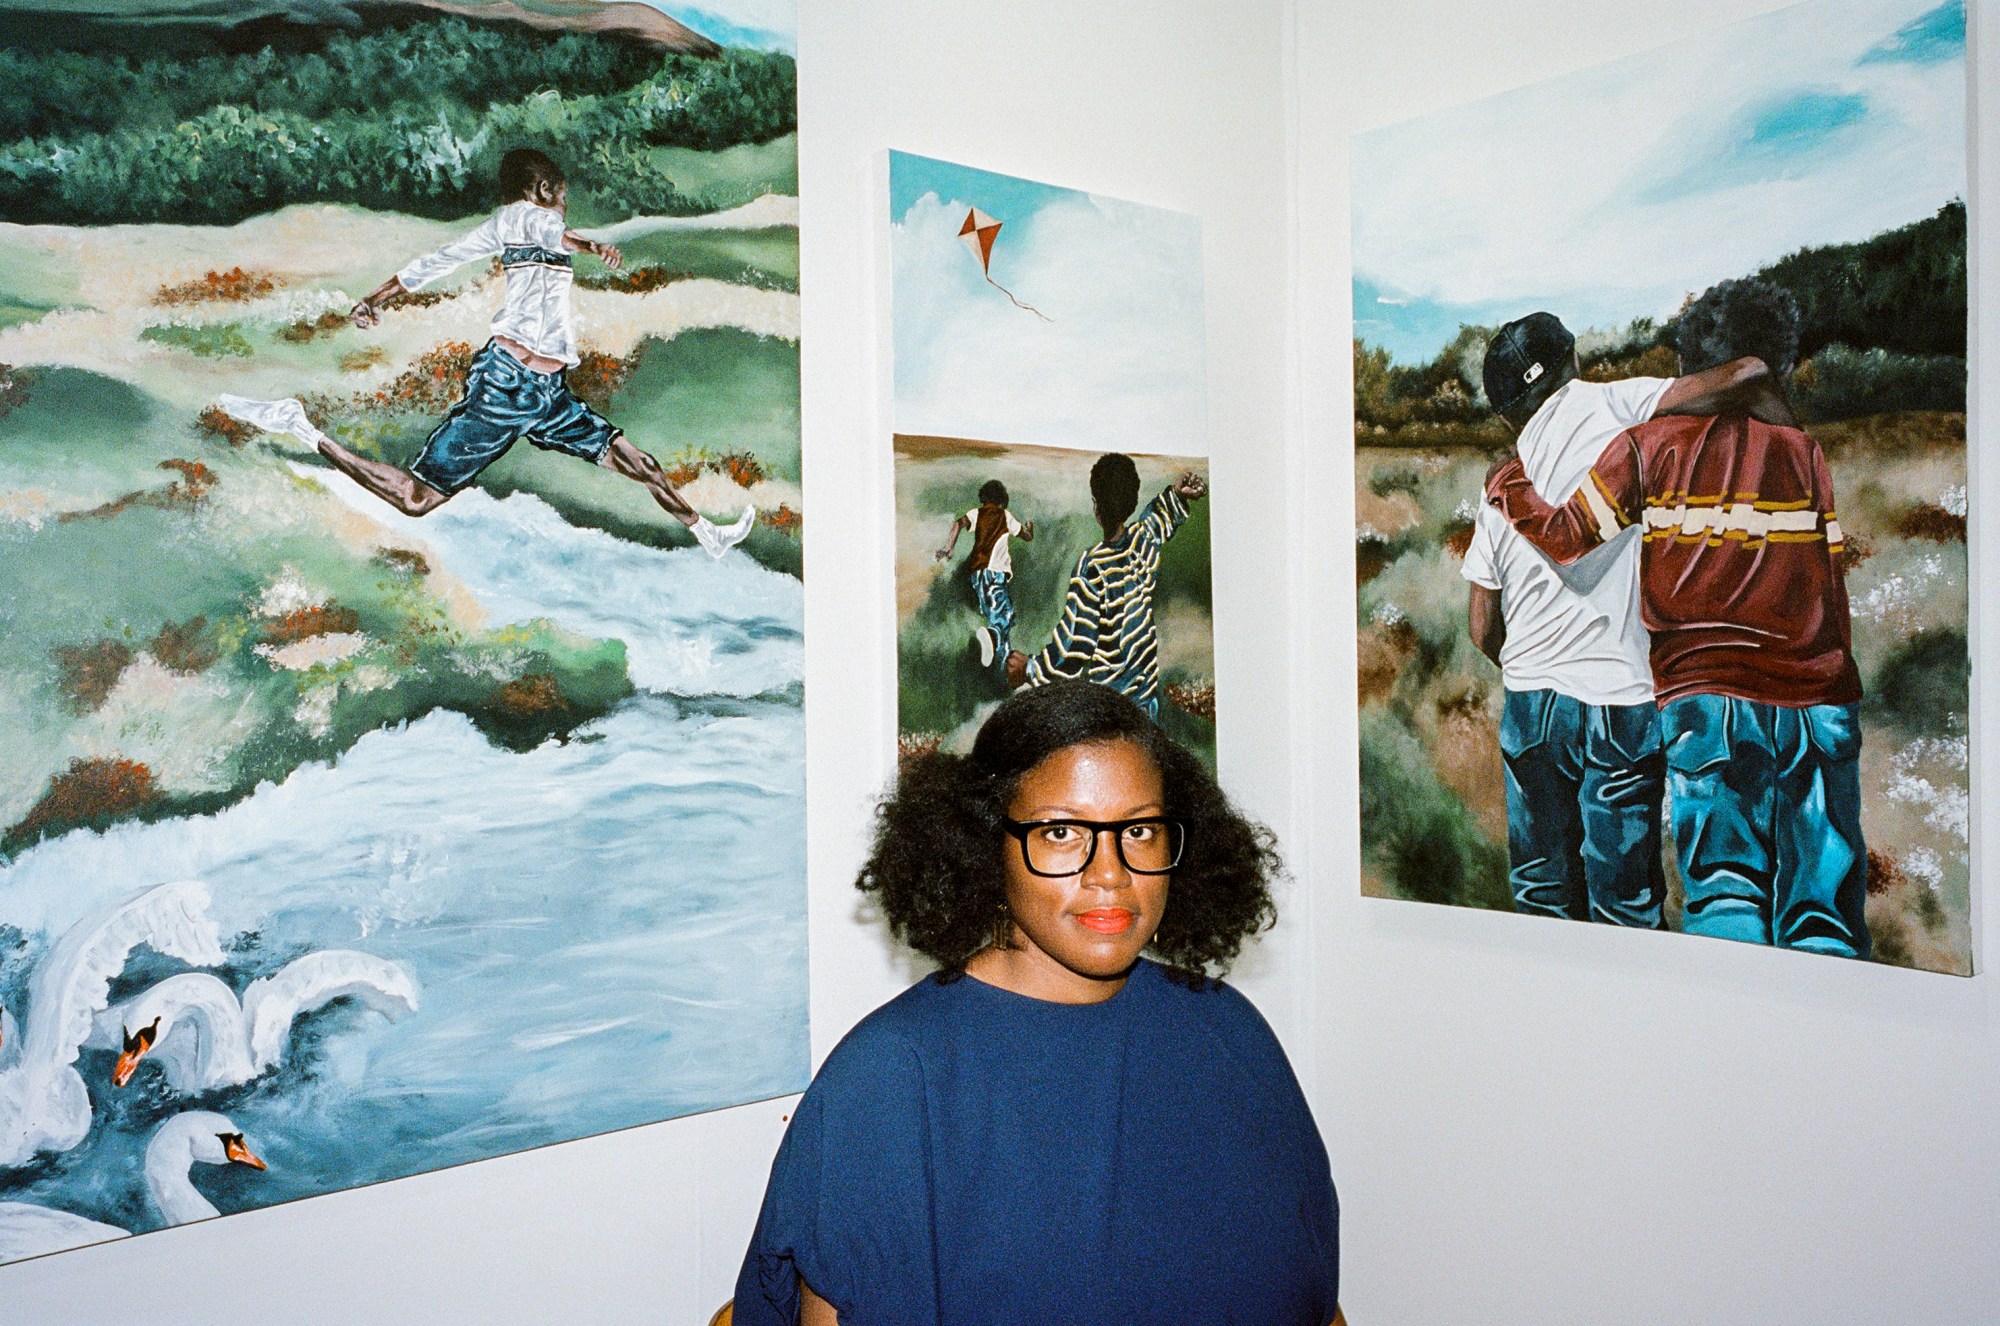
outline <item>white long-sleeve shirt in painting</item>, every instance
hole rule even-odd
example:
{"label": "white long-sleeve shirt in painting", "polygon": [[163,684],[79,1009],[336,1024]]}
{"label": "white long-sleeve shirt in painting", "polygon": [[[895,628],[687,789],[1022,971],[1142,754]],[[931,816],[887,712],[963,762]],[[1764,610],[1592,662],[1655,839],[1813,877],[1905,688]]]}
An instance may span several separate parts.
{"label": "white long-sleeve shirt in painting", "polygon": [[491,323],[492,334],[513,340],[534,353],[574,365],[579,362],[571,303],[572,282],[571,258],[563,243],[566,227],[561,213],[525,200],[509,204],[468,234],[412,261],[396,275],[405,290],[416,291],[469,262],[500,256],[505,274],[505,301]]}

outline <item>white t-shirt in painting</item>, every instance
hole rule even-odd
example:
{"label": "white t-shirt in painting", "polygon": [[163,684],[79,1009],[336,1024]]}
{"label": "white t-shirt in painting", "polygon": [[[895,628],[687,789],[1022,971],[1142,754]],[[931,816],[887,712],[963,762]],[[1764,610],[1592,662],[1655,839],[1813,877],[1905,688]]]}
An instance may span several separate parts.
{"label": "white t-shirt in painting", "polygon": [[[1501,592],[1506,638],[1501,651],[1502,684],[1510,691],[1549,689],[1595,706],[1650,703],[1654,696],[1648,636],[1639,611],[1640,528],[1634,526],[1566,568],[1554,564],[1511,527],[1492,506],[1481,502],[1461,572],[1467,581]],[[1516,446],[1528,476],[1545,500],[1559,505],[1574,493],[1606,446],[1623,430],[1650,418],[1671,379],[1633,378],[1602,384],[1574,379],[1556,392],[1523,427]]]}
{"label": "white t-shirt in painting", "polygon": [[[1004,529],[997,537],[988,557],[985,571],[1011,575],[1011,561],[1010,536],[1020,535],[1024,525],[1010,512],[1004,512]],[[965,512],[964,519],[973,532],[976,540],[980,511],[978,507]]]}

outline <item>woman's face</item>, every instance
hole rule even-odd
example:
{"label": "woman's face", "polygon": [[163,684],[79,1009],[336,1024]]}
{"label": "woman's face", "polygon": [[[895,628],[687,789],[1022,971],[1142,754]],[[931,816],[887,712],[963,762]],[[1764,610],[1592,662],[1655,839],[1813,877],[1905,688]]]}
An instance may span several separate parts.
{"label": "woman's face", "polygon": [[[1110,834],[1101,832],[1089,860],[1077,873],[1060,877],[1039,876],[1028,869],[1019,840],[1009,837],[1003,844],[1008,905],[1015,925],[1015,948],[1004,955],[1011,975],[1034,986],[1017,992],[1068,1002],[1090,1002],[1114,995],[1161,921],[1168,894],[1169,876],[1132,873],[1124,864]],[[1070,746],[1046,758],[1023,776],[1006,813],[1017,822],[1059,819],[1116,821],[1166,813],[1161,775],[1145,749],[1127,739]]]}

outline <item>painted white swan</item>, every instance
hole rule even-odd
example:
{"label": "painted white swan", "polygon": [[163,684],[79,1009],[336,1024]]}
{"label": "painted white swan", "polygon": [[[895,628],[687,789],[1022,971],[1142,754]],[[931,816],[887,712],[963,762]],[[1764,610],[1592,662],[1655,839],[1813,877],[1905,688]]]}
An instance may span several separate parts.
{"label": "painted white swan", "polygon": [[[226,1116],[206,1111],[190,1111],[171,1117],[157,1129],[146,1150],[143,1170],[147,1194],[167,1224],[180,1224],[216,1216],[220,1212],[192,1184],[189,1172],[193,1163],[240,1164],[263,1170],[266,1164],[253,1153],[243,1135]],[[0,1202],[0,1264],[128,1236],[128,1231],[53,1208],[19,1202]]]}
{"label": "painted white swan", "polygon": [[30,979],[27,1024],[11,1062],[0,1061],[0,1167],[20,1166],[42,1151],[65,1151],[80,1143],[90,1127],[91,1109],[88,1093],[74,1066],[78,1051],[92,1033],[95,1016],[106,1006],[110,981],[123,969],[132,950],[143,944],[193,965],[219,965],[224,959],[216,927],[207,915],[209,890],[196,880],[159,885],[104,907],[71,927],[45,956]]}
{"label": "painted white swan", "polygon": [[0,1264],[130,1236],[126,1230],[61,1210],[23,1202],[0,1202]]}
{"label": "painted white swan", "polygon": [[244,1136],[226,1116],[208,1111],[187,1111],[174,1116],[161,1125],[148,1145],[143,1166],[147,1191],[159,1213],[168,1224],[180,1224],[217,1216],[219,1210],[193,1186],[189,1174],[192,1164],[240,1164],[264,1171],[266,1164],[252,1152]]}
{"label": "painted white swan", "polygon": [[113,1075],[113,1084],[124,1087],[144,1058],[161,1061],[169,1086],[184,1094],[241,1084],[273,1068],[283,1057],[294,1018],[340,998],[352,998],[392,1019],[417,1008],[417,986],[407,971],[398,964],[358,950],[330,950],[304,955],[270,976],[250,982],[240,999],[224,981],[206,973],[185,973],[166,978],[135,997],[99,1015],[89,1045],[121,1050]]}

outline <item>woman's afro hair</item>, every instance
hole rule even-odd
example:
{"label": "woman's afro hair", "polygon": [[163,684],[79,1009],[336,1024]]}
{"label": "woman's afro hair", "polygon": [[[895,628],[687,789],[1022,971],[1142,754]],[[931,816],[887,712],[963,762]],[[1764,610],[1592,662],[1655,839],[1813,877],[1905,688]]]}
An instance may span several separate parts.
{"label": "woman's afro hair", "polygon": [[1061,682],[1017,692],[985,720],[967,757],[941,753],[920,756],[903,767],[894,791],[879,807],[872,850],[857,887],[874,897],[895,936],[952,973],[961,973],[968,959],[994,943],[1007,908],[1003,853],[1018,849],[1001,824],[1021,778],[1050,755],[1072,746],[1128,740],[1142,748],[1161,772],[1167,814],[1188,822],[1187,851],[1173,873],[1164,918],[1149,951],[1185,982],[1196,985],[1225,971],[1246,939],[1275,921],[1271,885],[1283,870],[1270,832],[1237,812],[1201,761],[1167,736],[1131,699],[1087,682]]}

